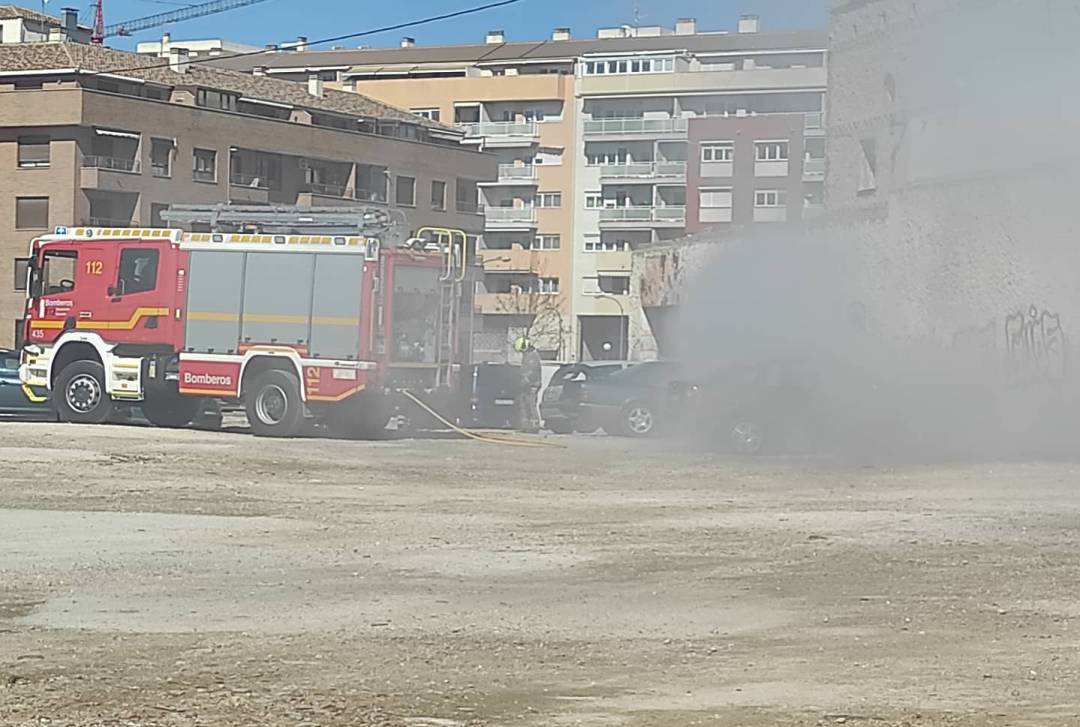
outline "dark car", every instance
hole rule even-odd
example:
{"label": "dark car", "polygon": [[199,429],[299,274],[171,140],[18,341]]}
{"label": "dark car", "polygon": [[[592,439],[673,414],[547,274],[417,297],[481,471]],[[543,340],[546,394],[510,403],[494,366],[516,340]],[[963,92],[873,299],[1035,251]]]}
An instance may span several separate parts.
{"label": "dark car", "polygon": [[590,381],[594,381],[625,369],[634,364],[618,361],[595,361],[561,365],[554,373],[548,385],[545,389],[540,404],[540,414],[546,428],[556,433],[567,434],[575,431],[584,432],[594,432],[598,425],[583,417],[580,405],[581,387]]}
{"label": "dark car", "polygon": [[57,416],[50,404],[47,390],[24,386],[18,377],[19,357],[18,352],[7,349],[0,349],[0,417],[54,420]]}
{"label": "dark car", "polygon": [[687,395],[681,420],[690,431],[710,439],[723,449],[743,454],[842,453],[879,453],[899,443],[904,433],[894,396],[882,381],[864,369],[843,362],[803,359],[779,359],[726,367],[684,386]]}
{"label": "dark car", "polygon": [[580,395],[581,416],[591,424],[602,428],[606,433],[641,438],[653,435],[671,423],[670,417],[680,406],[682,387],[680,383],[680,366],[671,362],[645,362],[582,384]]}

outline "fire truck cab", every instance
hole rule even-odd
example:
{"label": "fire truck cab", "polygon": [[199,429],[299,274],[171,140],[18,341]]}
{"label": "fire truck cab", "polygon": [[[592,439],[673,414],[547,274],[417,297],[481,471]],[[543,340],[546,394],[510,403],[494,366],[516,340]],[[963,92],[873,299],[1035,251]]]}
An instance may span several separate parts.
{"label": "fire truck cab", "polygon": [[188,425],[206,398],[243,403],[255,435],[294,436],[309,419],[323,420],[340,429],[380,429],[387,421],[385,393],[405,381],[420,387],[444,384],[461,364],[454,325],[463,277],[465,234],[441,242],[384,249],[377,238],[359,236],[197,233],[165,229],[59,228],[31,243],[20,377],[28,385],[49,387],[61,420],[93,424],[109,420],[119,406],[136,405],[153,424],[171,427]]}

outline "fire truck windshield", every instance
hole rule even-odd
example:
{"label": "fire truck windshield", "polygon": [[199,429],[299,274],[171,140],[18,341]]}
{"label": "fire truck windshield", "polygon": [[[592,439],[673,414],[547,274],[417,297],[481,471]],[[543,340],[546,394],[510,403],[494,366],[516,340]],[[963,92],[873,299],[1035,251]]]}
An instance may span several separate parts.
{"label": "fire truck windshield", "polygon": [[51,295],[74,291],[77,266],[77,251],[71,250],[58,250],[54,251],[46,250],[42,257],[41,268],[31,289],[31,296],[36,298],[42,294]]}

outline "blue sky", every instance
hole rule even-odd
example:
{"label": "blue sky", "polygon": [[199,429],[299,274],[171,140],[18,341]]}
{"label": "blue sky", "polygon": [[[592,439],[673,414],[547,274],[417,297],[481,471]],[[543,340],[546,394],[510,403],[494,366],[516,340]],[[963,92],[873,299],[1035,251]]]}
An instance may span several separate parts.
{"label": "blue sky", "polygon": [[[633,22],[636,5],[641,24],[671,25],[678,16],[698,17],[700,27],[710,30],[732,29],[741,13],[760,14],[765,29],[780,30],[826,26],[825,0],[620,0],[522,0],[518,4],[436,24],[373,36],[351,43],[380,46],[395,45],[403,34],[413,35],[422,44],[476,42],[487,29],[504,29],[512,41],[544,38],[555,26],[570,26],[576,37],[594,37],[595,28]],[[169,27],[174,38],[222,37],[255,45],[288,40],[302,34],[314,39],[360,31],[483,4],[488,0],[303,0],[267,0],[260,4]],[[183,0],[104,0],[107,25],[183,7]],[[88,24],[93,15],[87,0],[66,3],[62,0],[50,0],[46,10],[54,15],[66,4],[77,7]],[[129,49],[139,40],[153,40],[160,36],[161,29],[145,31],[130,39],[114,38],[108,44]],[[38,10],[40,3],[23,0],[19,3]]]}

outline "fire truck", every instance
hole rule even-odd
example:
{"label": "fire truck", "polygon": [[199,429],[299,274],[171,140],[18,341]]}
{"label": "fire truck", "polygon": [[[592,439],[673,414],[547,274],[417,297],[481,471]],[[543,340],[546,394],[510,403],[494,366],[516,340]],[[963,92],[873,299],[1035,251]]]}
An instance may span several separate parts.
{"label": "fire truck", "polygon": [[278,234],[274,232],[193,232],[177,229],[63,227],[30,243],[20,377],[26,385],[48,387],[61,420],[80,423],[107,422],[123,406],[138,406],[150,423],[173,428],[188,425],[208,398],[243,406],[256,436],[295,436],[314,420],[359,435],[386,426],[392,391],[445,389],[470,355],[460,325],[469,256],[467,235],[459,230],[425,228],[391,242],[371,234]]}

